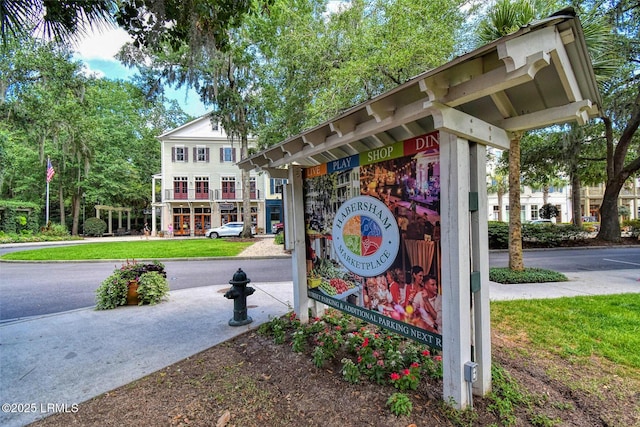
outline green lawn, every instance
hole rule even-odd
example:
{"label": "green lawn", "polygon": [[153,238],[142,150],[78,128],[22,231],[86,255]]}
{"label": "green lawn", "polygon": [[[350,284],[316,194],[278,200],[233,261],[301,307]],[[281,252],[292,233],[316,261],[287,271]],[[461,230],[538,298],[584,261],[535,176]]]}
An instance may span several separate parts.
{"label": "green lawn", "polygon": [[31,261],[62,260],[66,261],[77,260],[94,260],[105,259],[110,260],[188,258],[237,256],[244,249],[254,242],[236,241],[221,239],[168,239],[166,240],[148,240],[99,243],[85,243],[69,246],[52,246],[47,248],[14,252],[5,254],[0,258],[4,260],[20,260]]}
{"label": "green lawn", "polygon": [[547,351],[571,360],[581,360],[586,363],[593,356],[606,359],[618,365],[636,378],[640,378],[640,310],[640,294],[617,295],[492,302],[491,307],[492,326],[508,334],[525,333],[529,343],[526,348],[534,355],[537,349]]}

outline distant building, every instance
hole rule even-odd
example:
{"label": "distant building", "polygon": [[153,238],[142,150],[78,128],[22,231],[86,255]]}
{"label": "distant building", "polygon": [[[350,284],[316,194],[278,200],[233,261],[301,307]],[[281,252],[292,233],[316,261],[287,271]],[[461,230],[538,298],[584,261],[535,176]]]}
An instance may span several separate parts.
{"label": "distant building", "polygon": [[[220,126],[212,122],[209,116],[205,115],[159,136],[162,156],[161,173],[153,177],[152,214],[153,234],[162,231],[166,232],[170,223],[175,236],[203,236],[208,228],[215,227],[228,222],[243,221],[243,191],[249,191],[251,200],[250,217],[257,232],[271,232],[272,225],[283,221],[281,194],[281,180],[270,179],[267,175],[250,172],[250,189],[243,188],[241,171],[235,164],[240,160],[241,142],[231,140]],[[255,140],[249,140],[249,147],[255,146]],[[160,181],[159,194],[155,191]],[[159,213],[159,220],[155,217]]]}
{"label": "distant building", "polygon": [[[580,209],[583,221],[594,222],[600,222],[599,208],[602,203],[605,187],[604,183],[593,187],[582,187],[580,193]],[[561,223],[567,223],[572,222],[572,212],[571,185],[567,185],[560,187],[550,187],[547,196],[547,202],[555,206],[560,211],[554,222]],[[618,200],[618,206],[623,206],[627,208],[630,214],[622,219],[635,219],[640,218],[640,178],[635,178],[627,181],[620,192]],[[539,210],[544,204],[544,195],[542,191],[523,186],[521,190],[521,208],[520,217],[522,221],[533,221],[539,219]],[[497,194],[489,192],[488,197],[488,217],[490,221],[499,221],[500,205]],[[510,213],[508,195],[508,189],[502,197],[502,221],[508,222]],[[492,185],[490,176],[494,170],[494,164],[490,161],[487,165],[488,173],[488,186]]]}

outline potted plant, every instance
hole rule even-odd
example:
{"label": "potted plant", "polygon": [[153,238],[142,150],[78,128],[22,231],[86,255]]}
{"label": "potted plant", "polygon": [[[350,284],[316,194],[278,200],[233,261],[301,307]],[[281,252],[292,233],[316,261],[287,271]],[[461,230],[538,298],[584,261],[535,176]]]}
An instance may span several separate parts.
{"label": "potted plant", "polygon": [[114,308],[121,305],[148,304],[155,304],[161,301],[169,292],[169,288],[163,264],[156,261],[152,263],[144,263],[128,260],[119,268],[115,269],[113,273],[103,281],[96,291],[96,308],[101,310]]}

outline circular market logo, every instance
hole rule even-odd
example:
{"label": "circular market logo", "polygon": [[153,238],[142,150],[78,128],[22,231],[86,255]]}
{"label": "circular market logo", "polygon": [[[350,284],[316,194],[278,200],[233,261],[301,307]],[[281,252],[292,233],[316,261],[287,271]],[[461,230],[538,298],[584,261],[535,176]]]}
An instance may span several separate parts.
{"label": "circular market logo", "polygon": [[384,203],[377,199],[369,196],[358,196],[347,201],[340,206],[333,221],[332,237],[338,258],[349,271],[364,277],[369,277],[381,274],[390,268],[396,258],[399,247],[399,232],[396,220],[392,213]]}

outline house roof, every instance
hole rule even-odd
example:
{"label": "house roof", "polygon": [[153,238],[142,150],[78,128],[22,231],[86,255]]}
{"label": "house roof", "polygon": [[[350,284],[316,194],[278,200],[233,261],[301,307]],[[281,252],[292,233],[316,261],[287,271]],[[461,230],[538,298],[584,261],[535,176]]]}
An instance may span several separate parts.
{"label": "house roof", "polygon": [[437,130],[443,130],[467,139],[507,150],[514,133],[569,122],[585,123],[590,119],[600,115],[601,102],[580,22],[571,9],[566,9],[546,19],[532,23],[513,33],[455,59],[442,66],[419,75],[394,89],[347,110],[334,118],[257,153],[238,163],[243,170],[268,170],[273,176],[282,175],[278,170],[290,164],[312,166],[328,162]]}

